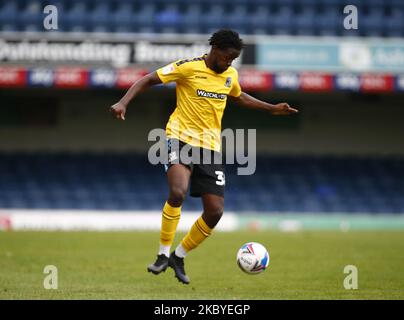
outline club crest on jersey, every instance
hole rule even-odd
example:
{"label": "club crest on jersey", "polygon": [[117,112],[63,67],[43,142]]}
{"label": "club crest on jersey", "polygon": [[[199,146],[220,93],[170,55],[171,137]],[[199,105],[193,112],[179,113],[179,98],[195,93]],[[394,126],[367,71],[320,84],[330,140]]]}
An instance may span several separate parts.
{"label": "club crest on jersey", "polygon": [[226,79],[225,86],[227,87],[231,87],[231,77],[227,77]]}
{"label": "club crest on jersey", "polygon": [[177,159],[178,159],[176,151],[172,151],[174,152],[169,153],[168,157],[168,161],[171,162]]}

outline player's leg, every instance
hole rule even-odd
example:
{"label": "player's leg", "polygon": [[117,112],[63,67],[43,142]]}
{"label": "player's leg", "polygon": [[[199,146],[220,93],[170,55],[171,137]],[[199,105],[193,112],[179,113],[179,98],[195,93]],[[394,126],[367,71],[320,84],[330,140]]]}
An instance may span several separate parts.
{"label": "player's leg", "polygon": [[204,211],[201,217],[206,224],[210,229],[214,228],[220,220],[223,214],[224,208],[224,197],[213,194],[202,194],[202,199]]}
{"label": "player's leg", "polygon": [[176,250],[171,253],[169,261],[169,265],[174,269],[177,279],[186,284],[190,283],[189,277],[186,275],[184,267],[184,259],[187,253],[199,246],[205,239],[211,235],[213,229],[219,221],[223,213],[224,205],[224,200],[223,196],[212,194],[202,194],[202,200],[204,209],[202,214],[195,222],[186,236],[182,239],[181,243],[177,246]]}
{"label": "player's leg", "polygon": [[185,198],[188,188],[191,172],[189,168],[181,164],[175,164],[170,166],[167,172],[167,176],[169,189],[169,196],[163,208],[160,236],[160,244],[156,262],[148,266],[148,271],[158,275],[161,271],[165,271],[168,265],[168,258],[170,253],[170,249],[173,242],[176,230],[180,217],[182,204]]}
{"label": "player's leg", "polygon": [[178,279],[184,283],[189,283],[189,279],[184,270],[184,259],[188,252],[194,249],[204,241],[211,234],[212,230],[216,225],[222,216],[224,207],[224,188],[225,184],[224,171],[224,166],[220,164],[195,164],[193,168],[193,172],[191,180],[191,196],[202,197],[203,209],[203,213],[195,222],[187,234],[182,240],[174,252],[170,255],[169,266],[173,268]]}
{"label": "player's leg", "polygon": [[185,257],[188,252],[194,249],[204,241],[208,237],[211,235],[213,229],[219,221],[222,216],[224,208],[224,197],[219,195],[211,194],[203,194],[202,197],[203,208],[203,212],[201,216],[197,219],[191,229],[181,242],[181,244],[176,248],[176,252],[177,256],[181,257]]}
{"label": "player's leg", "polygon": [[167,174],[169,190],[169,195],[163,209],[161,233],[160,234],[160,250],[159,254],[164,254],[168,257],[170,252],[170,248],[174,240],[175,233],[180,217],[182,205],[185,199],[189,184],[191,173],[191,171],[188,167],[181,164],[174,164],[168,169]]}

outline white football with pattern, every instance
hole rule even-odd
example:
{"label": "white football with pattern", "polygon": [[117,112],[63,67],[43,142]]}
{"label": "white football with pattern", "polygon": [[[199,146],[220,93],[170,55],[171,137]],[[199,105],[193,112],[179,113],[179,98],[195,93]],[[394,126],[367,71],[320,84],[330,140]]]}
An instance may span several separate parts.
{"label": "white football with pattern", "polygon": [[237,263],[241,270],[248,274],[258,274],[263,272],[268,267],[270,258],[268,250],[261,244],[256,242],[248,242],[243,245],[239,250],[237,254]]}

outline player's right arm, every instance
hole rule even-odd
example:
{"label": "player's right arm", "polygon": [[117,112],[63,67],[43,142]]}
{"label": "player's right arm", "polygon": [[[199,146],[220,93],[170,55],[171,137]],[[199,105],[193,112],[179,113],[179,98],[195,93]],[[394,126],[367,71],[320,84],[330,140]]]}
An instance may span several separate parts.
{"label": "player's right arm", "polygon": [[148,74],[143,77],[134,83],[128,90],[121,100],[110,107],[110,111],[113,117],[121,120],[125,120],[125,116],[126,110],[130,101],[134,98],[140,93],[144,91],[154,85],[162,83],[162,82],[158,75],[156,71]]}

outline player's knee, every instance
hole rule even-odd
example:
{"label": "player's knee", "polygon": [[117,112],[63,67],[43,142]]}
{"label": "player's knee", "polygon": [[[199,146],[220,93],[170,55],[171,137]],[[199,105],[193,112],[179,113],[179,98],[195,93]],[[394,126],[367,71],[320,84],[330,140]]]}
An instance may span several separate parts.
{"label": "player's knee", "polygon": [[223,214],[223,207],[218,207],[214,209],[211,214],[212,214],[213,217],[217,218],[218,222],[219,221]]}
{"label": "player's knee", "polygon": [[174,187],[170,189],[169,199],[169,203],[175,206],[181,206],[185,199],[186,195],[186,191],[184,188],[178,187]]}
{"label": "player's knee", "polygon": [[206,208],[204,212],[206,217],[208,221],[206,221],[208,225],[212,228],[213,227],[218,223],[221,218],[223,214],[223,206],[219,205],[214,205],[216,206],[211,206],[208,208]]}
{"label": "player's knee", "polygon": [[223,214],[224,208],[224,203],[223,199],[219,199],[205,198],[203,202],[204,212],[209,216],[217,219],[217,221],[220,219]]}
{"label": "player's knee", "polygon": [[213,211],[211,215],[212,215],[212,220],[214,221],[215,225],[219,222],[223,214],[223,210],[216,210],[218,211]]}

